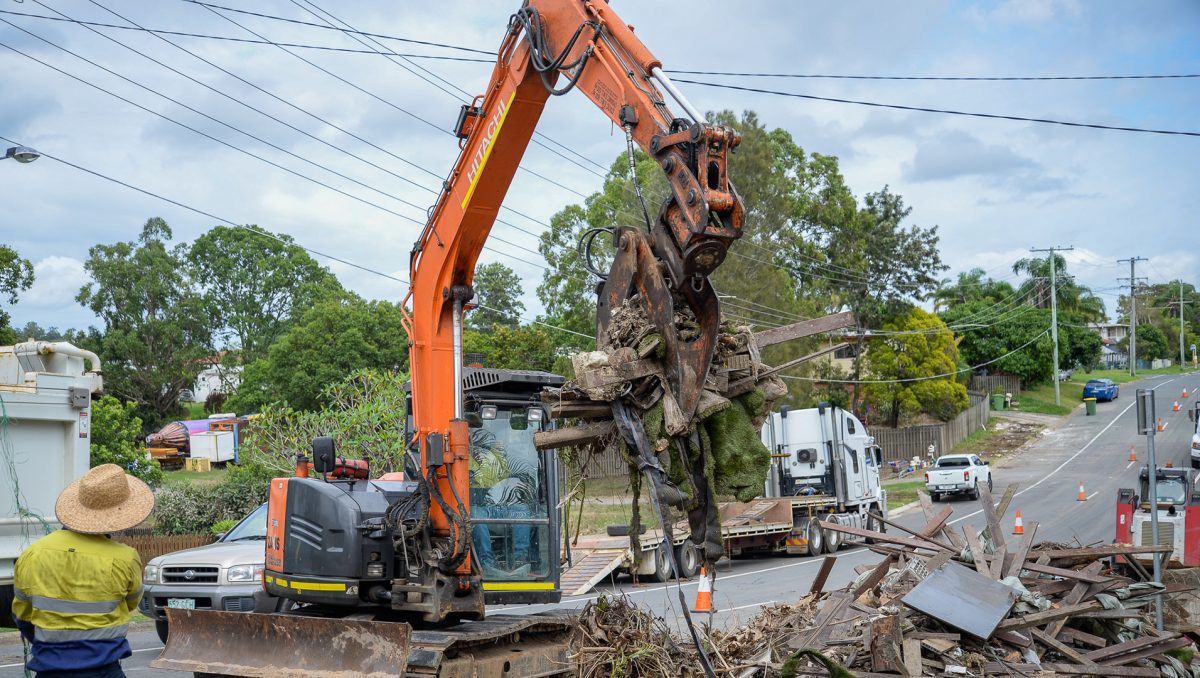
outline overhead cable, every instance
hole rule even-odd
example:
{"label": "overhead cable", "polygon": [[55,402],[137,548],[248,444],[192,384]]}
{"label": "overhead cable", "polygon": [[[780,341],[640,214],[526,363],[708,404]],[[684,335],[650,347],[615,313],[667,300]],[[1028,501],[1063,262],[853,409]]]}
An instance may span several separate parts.
{"label": "overhead cable", "polygon": [[827,102],[910,111],[940,114],[1057,125],[1070,127],[1178,136],[1200,137],[1200,132],[1119,126],[999,114],[974,112],[856,100],[757,88],[735,85],[676,78],[674,82],[717,88]]}

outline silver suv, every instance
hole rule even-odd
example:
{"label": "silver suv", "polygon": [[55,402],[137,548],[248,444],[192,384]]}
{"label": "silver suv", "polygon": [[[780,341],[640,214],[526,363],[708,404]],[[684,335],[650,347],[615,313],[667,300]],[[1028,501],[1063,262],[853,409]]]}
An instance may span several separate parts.
{"label": "silver suv", "polygon": [[165,608],[208,609],[223,611],[260,612],[276,611],[280,599],[270,596],[263,590],[262,581],[265,553],[267,505],[263,503],[213,544],[163,555],[150,560],[144,569],[143,581],[145,590],[140,607],[143,614],[155,620],[157,633],[162,641],[166,642],[168,630]]}

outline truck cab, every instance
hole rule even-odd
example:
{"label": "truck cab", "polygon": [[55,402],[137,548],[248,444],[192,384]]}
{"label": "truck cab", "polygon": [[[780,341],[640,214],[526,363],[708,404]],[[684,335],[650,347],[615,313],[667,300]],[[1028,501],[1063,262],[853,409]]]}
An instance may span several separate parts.
{"label": "truck cab", "polygon": [[[1158,544],[1173,546],[1165,565],[1169,567],[1200,567],[1200,490],[1197,486],[1197,478],[1194,470],[1160,466],[1157,470],[1156,485],[1157,502],[1150,502],[1148,469],[1144,468],[1140,471],[1138,489],[1125,488],[1118,490],[1116,542],[1143,546],[1152,544],[1151,511],[1158,511]],[[1151,562],[1148,556],[1138,556],[1139,561]]]}
{"label": "truck cab", "polygon": [[764,496],[792,496],[823,495],[838,496],[845,503],[857,503],[878,498],[880,487],[879,469],[882,461],[881,451],[860,420],[852,413],[833,405],[792,411],[785,407],[772,414],[761,432],[763,442],[772,452],[773,461]]}

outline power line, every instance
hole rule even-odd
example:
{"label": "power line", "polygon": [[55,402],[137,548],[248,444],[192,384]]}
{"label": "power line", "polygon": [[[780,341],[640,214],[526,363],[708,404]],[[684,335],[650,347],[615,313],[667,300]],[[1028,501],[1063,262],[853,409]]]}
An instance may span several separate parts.
{"label": "power line", "polygon": [[[182,0],[186,2],[202,6],[211,9],[216,9],[268,19],[323,29],[329,29],[331,26],[310,22],[235,8],[193,0]],[[391,40],[444,48],[487,55],[495,57],[496,53],[490,51],[429,41],[372,33],[353,31],[359,34],[370,37],[379,37]]]}
{"label": "power line", "polygon": [[1046,76],[912,76],[780,73],[733,72],[663,69],[669,73],[718,76],[768,78],[801,79],[867,80],[884,81],[1087,81],[1177,79],[1200,78],[1200,74],[1147,74],[1125,75],[1068,75]]}
{"label": "power line", "polygon": [[786,375],[779,375],[783,378],[799,381],[852,384],[876,384],[907,383],[952,377],[965,372],[969,372],[989,365],[1004,359],[1025,349],[1050,332],[1048,328],[1021,346],[1003,355],[988,361],[951,372],[923,377],[883,380],[846,380]]}
{"label": "power line", "polygon": [[676,78],[675,82],[718,88],[803,99],[881,108],[950,115],[1049,124],[1072,127],[1178,136],[1200,137],[1200,132],[1117,126],[998,114],[965,111],[884,103],[813,95],[765,89]]}
{"label": "power line", "polygon": [[[278,241],[297,246],[309,253],[332,261],[406,285],[412,284],[406,279],[305,246],[293,240],[289,241],[258,228],[236,222],[213,213],[187,204],[69,161],[40,149],[40,156],[73,168],[77,170],[200,215],[235,228],[241,228]],[[595,340],[592,336],[554,325],[535,319],[520,317],[524,321],[585,338]],[[16,145],[17,141],[0,135],[0,140]],[[500,310],[478,304],[478,307],[496,311]],[[498,253],[502,253],[485,246],[484,249]]]}
{"label": "power line", "polygon": [[[307,44],[280,42],[274,43],[264,40],[214,35],[162,29],[156,29],[91,21],[76,20],[46,15],[6,10],[0,10],[0,14],[63,22],[67,21],[93,27],[118,29],[128,31],[144,32],[157,35],[167,35],[250,44],[265,45],[277,44],[288,47],[344,53],[363,54],[380,54],[379,50],[370,50]],[[495,59],[487,59],[439,55],[404,53],[389,51],[382,53],[394,56],[401,56],[412,59],[423,59],[483,63],[493,63]]]}

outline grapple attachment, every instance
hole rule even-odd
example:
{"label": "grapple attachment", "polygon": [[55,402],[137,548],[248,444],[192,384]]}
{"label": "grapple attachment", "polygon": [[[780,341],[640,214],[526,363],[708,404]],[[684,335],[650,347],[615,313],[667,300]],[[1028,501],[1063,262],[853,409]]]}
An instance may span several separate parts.
{"label": "grapple attachment", "polygon": [[240,676],[332,678],[345,676],[392,677],[405,674],[413,629],[406,623],[286,615],[168,609],[170,633],[163,654],[151,663],[153,668]]}

